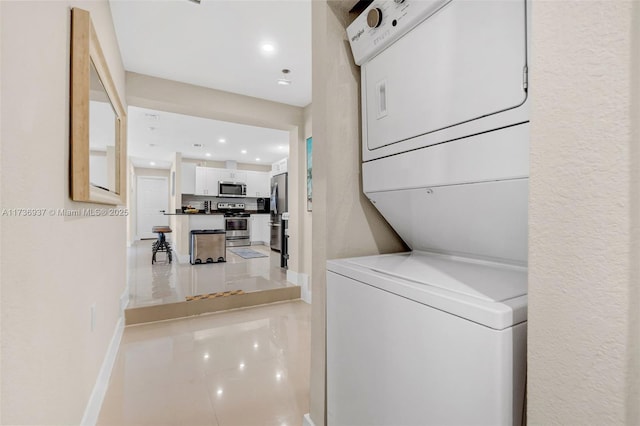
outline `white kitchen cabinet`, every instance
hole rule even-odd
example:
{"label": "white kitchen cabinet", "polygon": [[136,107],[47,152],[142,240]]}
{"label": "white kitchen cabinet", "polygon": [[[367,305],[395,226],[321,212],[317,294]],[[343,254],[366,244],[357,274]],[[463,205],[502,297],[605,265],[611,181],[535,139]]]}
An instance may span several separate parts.
{"label": "white kitchen cabinet", "polygon": [[269,226],[270,214],[251,214],[251,220],[250,239],[252,244],[262,244],[269,245],[270,239],[270,224]]}
{"label": "white kitchen cabinet", "polygon": [[195,195],[199,195],[218,196],[218,181],[220,180],[218,175],[219,169],[210,168],[206,167],[195,167]]}
{"label": "white kitchen cabinet", "polygon": [[181,194],[195,194],[196,188],[196,163],[187,163],[183,162],[181,166]]}
{"label": "white kitchen cabinet", "polygon": [[284,158],[284,159],[272,164],[272,170],[271,175],[275,175],[285,173],[288,171],[288,158]]}
{"label": "white kitchen cabinet", "polygon": [[247,178],[246,183],[246,197],[270,197],[270,175],[268,172],[246,171]]}
{"label": "white kitchen cabinet", "polygon": [[218,174],[219,181],[247,183],[247,172],[234,170],[222,169],[217,169],[219,173]]}

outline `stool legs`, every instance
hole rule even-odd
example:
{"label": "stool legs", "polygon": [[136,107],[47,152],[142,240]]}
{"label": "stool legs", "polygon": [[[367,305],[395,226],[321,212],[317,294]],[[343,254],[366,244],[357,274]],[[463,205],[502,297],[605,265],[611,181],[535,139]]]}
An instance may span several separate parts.
{"label": "stool legs", "polygon": [[157,252],[166,252],[170,264],[172,261],[172,251],[169,242],[167,241],[164,233],[160,232],[158,235],[158,239],[153,243],[152,248],[152,264],[156,263],[156,256]]}

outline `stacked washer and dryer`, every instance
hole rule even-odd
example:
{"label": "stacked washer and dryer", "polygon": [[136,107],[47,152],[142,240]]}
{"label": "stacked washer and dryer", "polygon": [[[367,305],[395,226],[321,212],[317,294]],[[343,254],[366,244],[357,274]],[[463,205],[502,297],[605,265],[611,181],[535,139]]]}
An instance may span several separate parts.
{"label": "stacked washer and dryer", "polygon": [[355,62],[361,66],[363,189],[369,199],[408,245],[412,252],[328,261],[327,272],[327,420],[329,425],[509,425],[522,423],[525,397],[527,296],[527,223],[529,124],[527,93],[527,2],[523,0],[375,0],[347,29]]}

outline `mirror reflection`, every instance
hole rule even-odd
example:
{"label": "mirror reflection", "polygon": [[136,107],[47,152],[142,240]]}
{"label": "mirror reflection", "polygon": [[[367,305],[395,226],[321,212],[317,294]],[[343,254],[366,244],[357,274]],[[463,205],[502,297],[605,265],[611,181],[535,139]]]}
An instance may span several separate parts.
{"label": "mirror reflection", "polygon": [[104,86],[96,70],[93,61],[90,61],[89,127],[89,173],[91,186],[117,193],[117,176],[119,175],[116,146],[118,119]]}

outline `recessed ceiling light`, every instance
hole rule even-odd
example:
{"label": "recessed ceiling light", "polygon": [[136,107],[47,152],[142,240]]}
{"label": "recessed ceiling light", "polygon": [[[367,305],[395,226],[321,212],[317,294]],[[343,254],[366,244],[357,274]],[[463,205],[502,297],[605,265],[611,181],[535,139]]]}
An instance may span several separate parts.
{"label": "recessed ceiling light", "polygon": [[226,143],[226,139],[222,138],[221,138],[217,141],[220,143]]}
{"label": "recessed ceiling light", "polygon": [[275,52],[275,46],[271,43],[263,43],[261,46],[261,50],[266,53],[271,53]]}
{"label": "recessed ceiling light", "polygon": [[282,85],[289,85],[293,82],[291,80],[287,78],[288,75],[291,71],[288,69],[282,69],[282,72],[283,76],[279,79],[277,80],[277,84]]}
{"label": "recessed ceiling light", "polygon": [[280,145],[277,147],[279,150],[283,150],[284,148],[284,146]]}
{"label": "recessed ceiling light", "polygon": [[260,158],[256,158],[255,161],[260,161]]}
{"label": "recessed ceiling light", "polygon": [[156,164],[156,163],[152,161],[149,163],[151,166],[155,166]]}
{"label": "recessed ceiling light", "polygon": [[241,150],[242,155],[243,154],[247,154],[247,150]]}
{"label": "recessed ceiling light", "polygon": [[208,157],[212,156],[211,155],[211,153],[206,153],[205,155]]}

